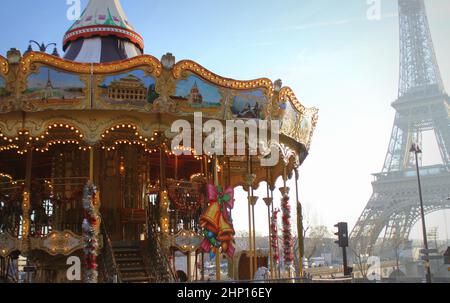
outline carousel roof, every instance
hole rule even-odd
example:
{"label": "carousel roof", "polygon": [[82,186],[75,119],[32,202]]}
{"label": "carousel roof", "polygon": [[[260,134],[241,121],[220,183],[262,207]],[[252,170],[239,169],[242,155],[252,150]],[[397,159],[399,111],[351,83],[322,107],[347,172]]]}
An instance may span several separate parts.
{"label": "carousel roof", "polygon": [[90,0],[86,8],[80,17],[66,33],[63,40],[63,48],[66,53],[64,59],[80,62],[97,63],[117,61],[126,59],[142,55],[144,48],[143,38],[139,34],[135,32],[133,27],[129,22],[124,12],[119,0]]}

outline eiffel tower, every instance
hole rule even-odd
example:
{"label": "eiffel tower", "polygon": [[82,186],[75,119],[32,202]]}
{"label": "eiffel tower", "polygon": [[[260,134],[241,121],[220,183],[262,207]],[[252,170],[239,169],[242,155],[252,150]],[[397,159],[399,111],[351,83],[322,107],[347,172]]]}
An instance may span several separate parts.
{"label": "eiffel tower", "polygon": [[[423,132],[434,131],[440,153],[442,164],[430,166],[422,166],[422,158],[419,159],[425,213],[428,214],[436,211],[450,208],[449,194],[450,193],[450,98],[445,92],[435,54],[427,17],[424,0],[398,0],[400,33],[400,72],[398,98],[392,105],[396,112],[391,138],[382,172],[374,174],[373,193],[368,203],[359,218],[350,236],[353,249],[361,255],[374,253],[375,245],[379,249],[378,253],[385,252],[394,245],[404,245],[408,239],[411,229],[420,218],[420,206],[414,154],[409,151],[413,143],[417,143],[421,146]],[[422,146],[425,151],[428,146]]]}

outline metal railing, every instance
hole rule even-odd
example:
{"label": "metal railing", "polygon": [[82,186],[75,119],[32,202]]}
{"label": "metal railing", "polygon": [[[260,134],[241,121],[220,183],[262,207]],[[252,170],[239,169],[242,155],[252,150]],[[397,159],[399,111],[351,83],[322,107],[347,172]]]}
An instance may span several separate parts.
{"label": "metal railing", "polygon": [[19,237],[21,233],[22,216],[23,212],[22,213],[23,192],[24,188],[21,183],[2,183],[0,186],[0,233],[8,233],[14,237]]}
{"label": "metal railing", "polygon": [[87,181],[86,177],[74,177],[72,178],[32,179],[30,200],[31,204],[30,216],[31,222],[31,235],[35,237],[40,237],[45,236],[53,230],[70,230],[77,234],[82,234],[81,226],[80,222],[82,222],[84,217],[84,209],[82,203],[82,197],[83,189]]}
{"label": "metal railing", "polygon": [[172,282],[176,281],[176,276],[173,271],[167,256],[163,253],[158,230],[157,228],[158,224],[157,223],[159,218],[157,209],[156,208],[159,203],[154,204],[149,207],[146,203],[146,214],[147,238],[148,242],[145,248],[146,257],[149,262],[150,266],[148,269],[150,273],[156,281],[154,282]]}
{"label": "metal railing", "polygon": [[122,282],[119,269],[118,268],[115,257],[111,241],[104,222],[105,221],[101,220],[100,230],[103,240],[103,245],[101,253],[103,264],[103,274],[105,278],[105,283],[120,283]]}

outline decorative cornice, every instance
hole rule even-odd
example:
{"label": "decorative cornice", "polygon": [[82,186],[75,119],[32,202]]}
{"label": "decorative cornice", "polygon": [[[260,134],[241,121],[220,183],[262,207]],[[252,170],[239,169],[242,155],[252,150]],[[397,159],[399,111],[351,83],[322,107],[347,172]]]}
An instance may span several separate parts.
{"label": "decorative cornice", "polygon": [[76,73],[89,74],[93,73],[96,74],[108,74],[124,72],[130,69],[147,66],[149,67],[148,72],[159,78],[162,70],[162,66],[160,61],[154,57],[149,55],[143,55],[120,61],[108,63],[97,63],[93,64],[87,63],[82,63],[66,60],[40,52],[30,52],[22,58],[21,65],[21,69],[22,73],[27,73],[30,71],[32,63],[41,63],[64,71]]}
{"label": "decorative cornice", "polygon": [[6,75],[9,71],[9,64],[7,60],[7,59],[2,56],[0,56],[0,75]]}
{"label": "decorative cornice", "polygon": [[70,255],[75,251],[83,248],[83,244],[82,237],[75,234],[72,231],[67,230],[63,231],[53,231],[46,236],[42,238],[31,238],[30,241],[31,242],[30,249],[42,250],[53,256],[58,255]]}
{"label": "decorative cornice", "polygon": [[170,242],[171,242],[171,246],[180,251],[184,253],[197,251],[200,247],[201,243],[204,238],[204,237],[190,230],[184,230],[184,229],[179,231],[176,235],[172,236]]}
{"label": "decorative cornice", "polygon": [[193,61],[189,60],[182,60],[176,64],[173,68],[173,74],[176,79],[182,78],[184,71],[189,71],[195,74],[212,83],[222,87],[240,90],[251,90],[261,88],[265,89],[270,98],[273,94],[274,86],[271,80],[266,78],[261,78],[253,80],[245,81],[236,80],[222,77],[210,71],[199,64]]}
{"label": "decorative cornice", "polygon": [[291,88],[289,87],[284,87],[280,89],[279,99],[279,103],[282,103],[287,101],[288,100],[298,112],[302,115],[304,115],[308,113],[312,114],[316,114],[318,113],[318,109],[314,108],[306,108],[297,98],[295,94]]}
{"label": "decorative cornice", "polygon": [[6,257],[13,252],[21,250],[21,240],[11,236],[9,233],[1,233],[0,236],[0,257]]}

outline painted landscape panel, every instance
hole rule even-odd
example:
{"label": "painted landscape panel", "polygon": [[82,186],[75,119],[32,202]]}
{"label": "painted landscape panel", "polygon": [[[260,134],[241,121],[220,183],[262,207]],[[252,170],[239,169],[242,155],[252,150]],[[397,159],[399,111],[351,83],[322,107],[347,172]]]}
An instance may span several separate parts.
{"label": "painted landscape panel", "polygon": [[207,115],[214,115],[220,110],[222,103],[222,96],[219,87],[213,85],[200,78],[195,75],[190,75],[187,79],[179,80],[177,83],[175,96],[170,96],[172,100],[176,101],[181,111],[191,113],[199,110]]}
{"label": "painted landscape panel", "polygon": [[268,100],[266,96],[262,90],[255,90],[248,92],[239,92],[233,99],[231,110],[234,118],[245,119],[266,119],[266,111]]}
{"label": "painted landscape panel", "polygon": [[86,98],[85,91],[84,93],[85,84],[81,81],[79,76],[77,75],[52,69],[47,67],[41,67],[38,72],[30,75],[27,82],[28,84],[27,88],[23,93],[25,99],[39,101],[45,103],[76,103]]}
{"label": "painted landscape panel", "polygon": [[156,82],[155,78],[151,76],[145,75],[145,72],[141,70],[134,70],[122,74],[107,76],[99,87],[100,91],[100,98],[107,103],[114,105],[126,105],[145,106],[146,104],[153,103],[159,96],[155,91]]}
{"label": "painted landscape panel", "polygon": [[298,141],[306,144],[309,140],[310,135],[312,128],[312,116],[309,114],[300,115],[294,107],[289,101],[285,101],[287,102],[281,104],[280,107],[282,111],[281,128],[281,133],[290,137]]}

